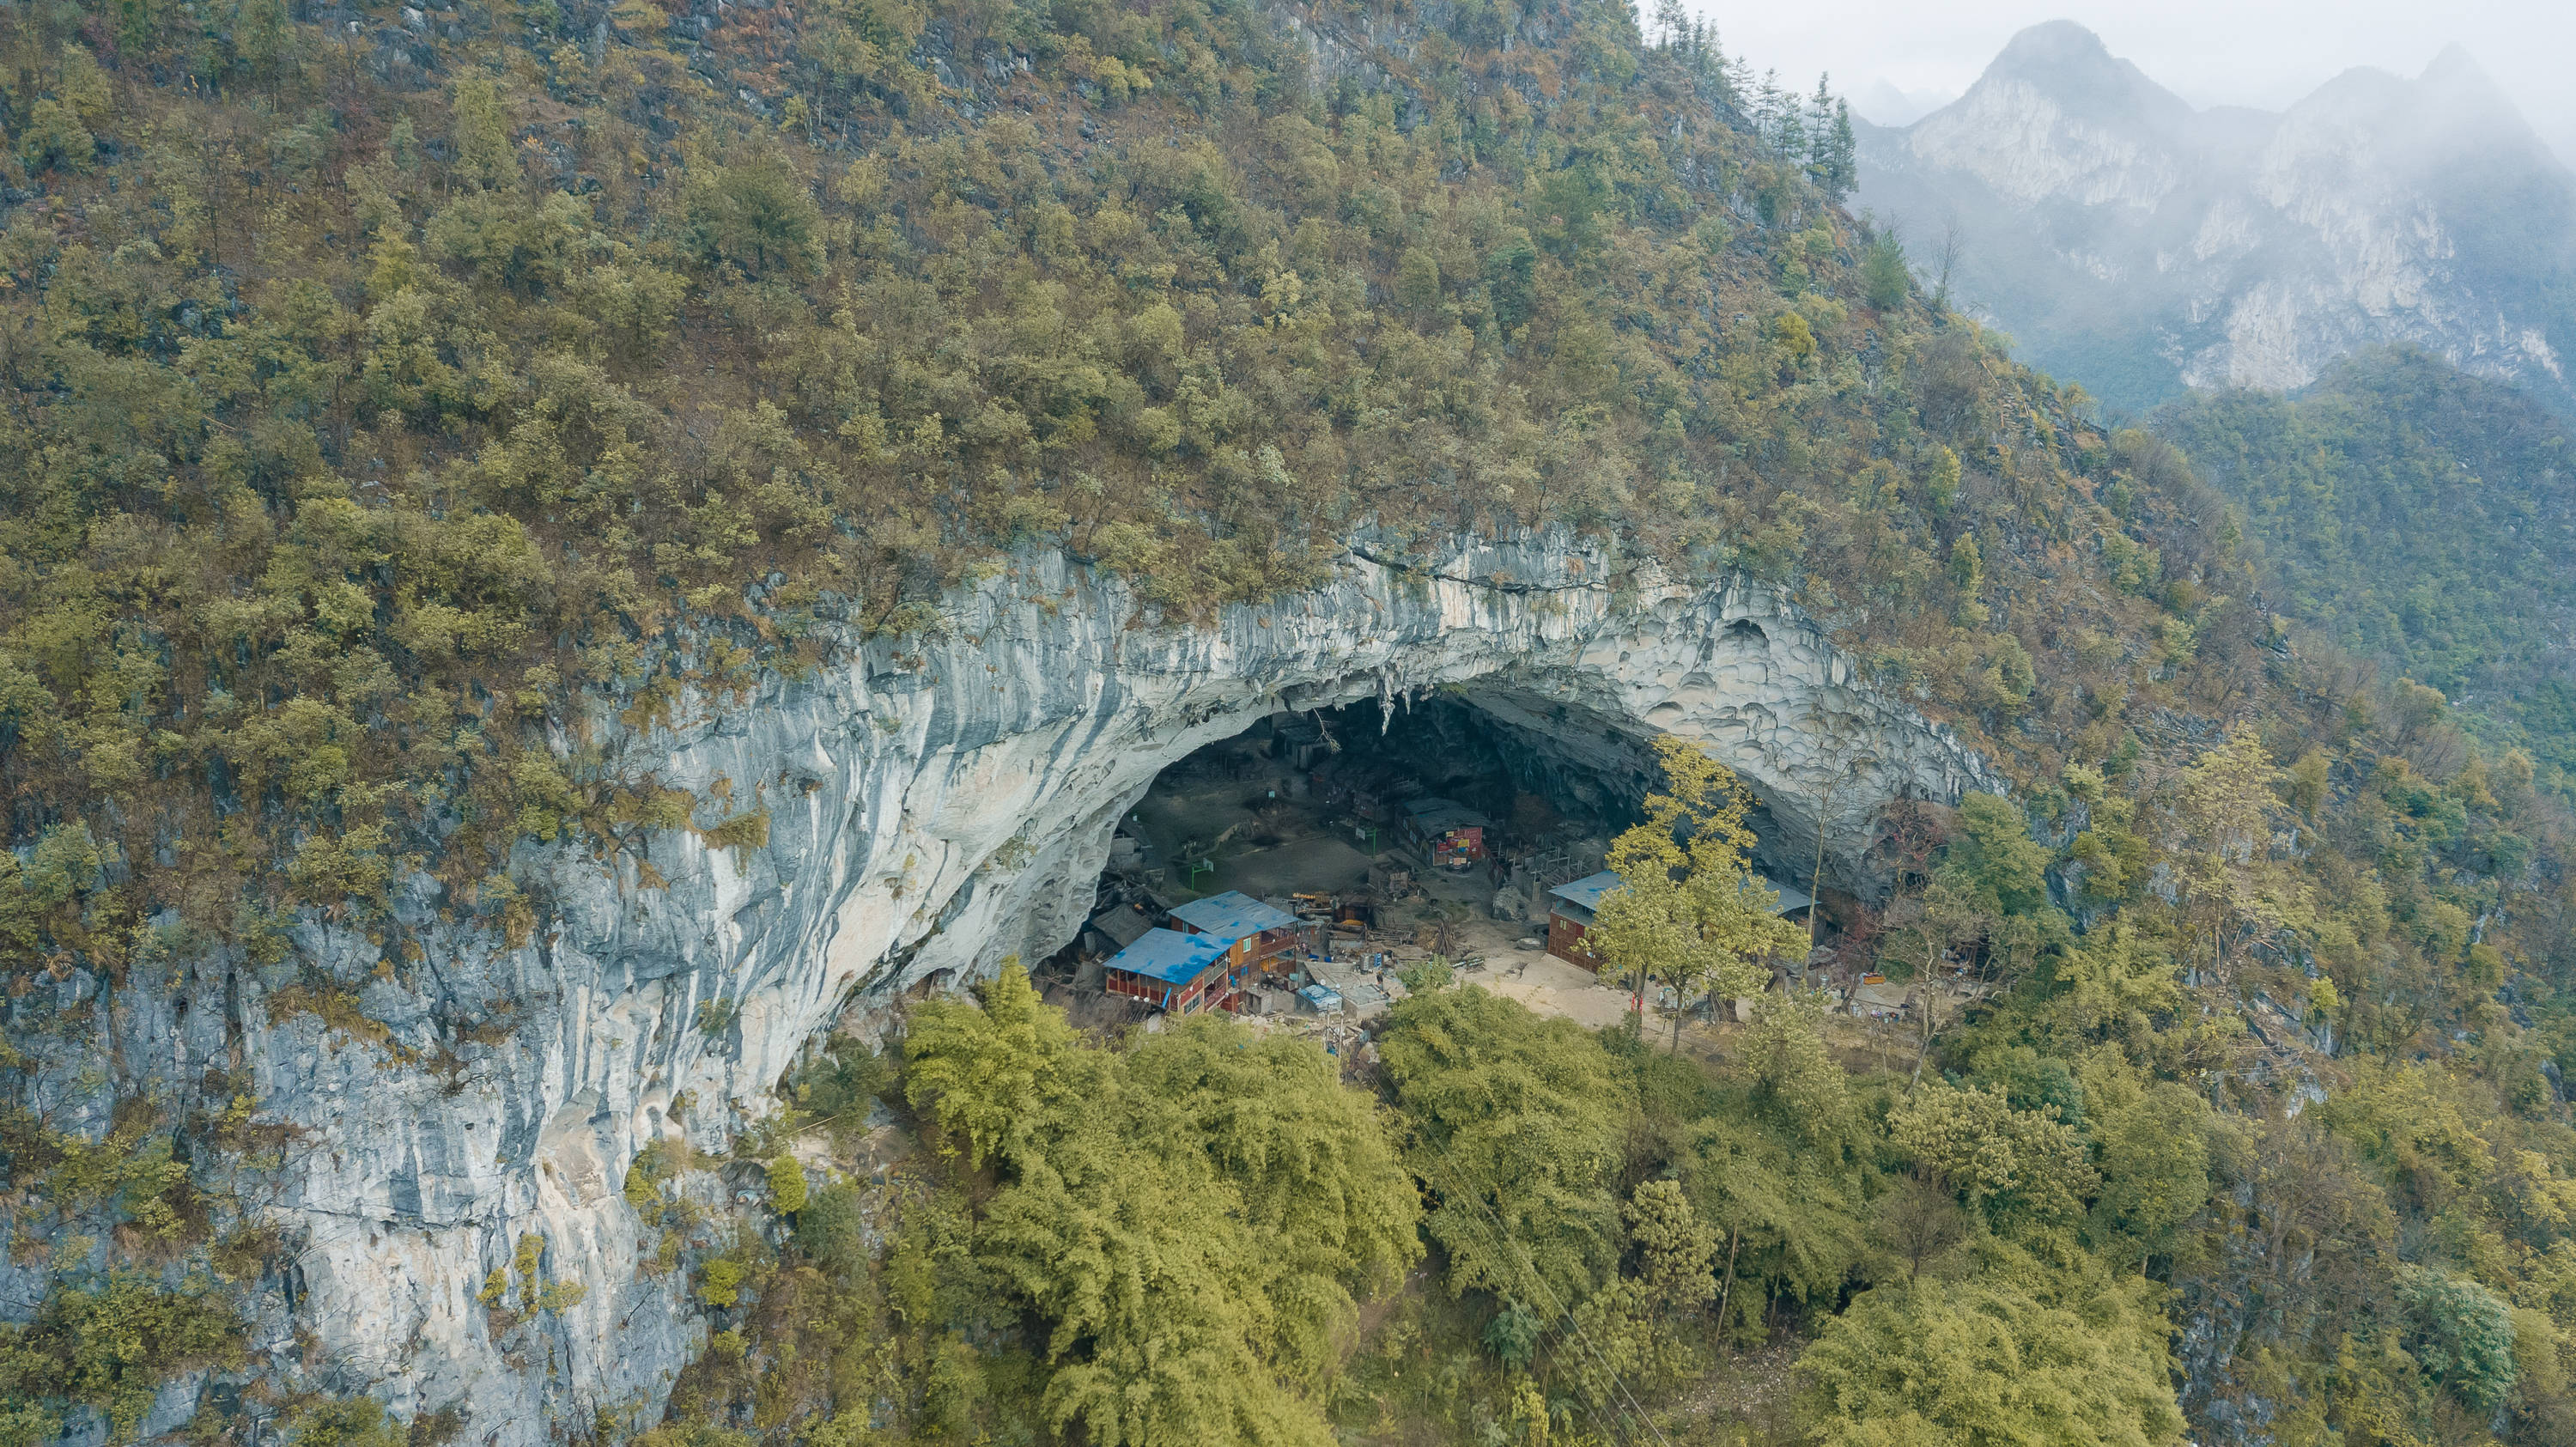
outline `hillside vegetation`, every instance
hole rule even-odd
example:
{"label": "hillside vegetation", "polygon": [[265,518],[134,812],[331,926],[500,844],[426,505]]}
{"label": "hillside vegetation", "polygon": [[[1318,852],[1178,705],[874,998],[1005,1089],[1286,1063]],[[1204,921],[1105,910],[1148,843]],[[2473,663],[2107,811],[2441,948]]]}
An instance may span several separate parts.
{"label": "hillside vegetation", "polygon": [[939,589],[1015,547],[1060,544],[1125,574],[1175,616],[1309,582],[1347,535],[1560,525],[1606,532],[1693,575],[1740,569],[1791,581],[1931,703],[2062,734],[2083,721],[2076,654],[2148,683],[2172,650],[2143,591],[2206,566],[2198,519],[2161,540],[2150,502],[2128,531],[2093,498],[2114,459],[2034,381],[1908,298],[1900,264],[1830,207],[1799,136],[1739,124],[1721,66],[1702,48],[1649,56],[1617,6],[1461,13],[1388,49],[1271,8],[822,9],[731,13],[450,11],[324,37],[285,19],[205,30],[193,11],[12,10],[14,178],[33,190],[6,225],[10,565],[0,602],[10,781],[23,833],[80,826],[132,871],[119,918],[176,906],[190,927],[235,936],[269,912],[366,900],[417,859],[474,908],[514,902],[495,869],[513,843],[689,824],[689,806],[550,736],[597,737],[578,695],[649,727],[683,683],[717,688],[872,633],[936,625]]}
{"label": "hillside vegetation", "polygon": [[2283,594],[2274,604],[2333,645],[2433,688],[2499,726],[2495,736],[2528,746],[2563,793],[2576,773],[2576,512],[2576,445],[2563,418],[2504,384],[2464,375],[2429,355],[2399,351],[2363,355],[2335,367],[2317,385],[2293,397],[2250,392],[2196,395],[2157,414],[2153,428],[2188,451],[2201,474],[2239,505]]}
{"label": "hillside vegetation", "polygon": [[[1903,895],[1847,921],[1850,957],[1901,978],[1952,953],[2001,989],[1898,1068],[1846,1071],[1808,1001],[1778,1000],[1715,1068],[1428,980],[1355,1088],[1322,1055],[1204,1023],[1136,1042],[1083,1039],[1007,972],[975,1001],[924,1002],[894,1059],[833,1054],[788,1086],[790,1114],[739,1149],[767,1167],[778,1232],[734,1231],[681,1187],[711,1163],[655,1148],[627,1170],[625,1197],[709,1314],[712,1342],[668,1403],[610,1404],[566,1434],[709,1443],[1637,1440],[1892,1442],[2564,1442],[2573,1416],[2561,1354],[2576,1326],[2576,1145],[2560,1080],[2576,1060],[2566,826],[2526,754],[2469,740],[2424,688],[2385,690],[2260,607],[2235,515],[2167,442],[2099,429],[1969,323],[1925,304],[1895,248],[1838,209],[1849,157],[1833,108],[1751,84],[1702,31],[1607,4],[581,3],[368,10],[143,1],[2,11],[0,759],[14,851],[0,860],[0,959],[13,993],[175,958],[292,962],[280,920],[328,917],[381,939],[383,984],[433,994],[384,899],[398,880],[519,944],[542,922],[508,867],[514,848],[684,828],[750,845],[758,827],[617,764],[686,688],[715,691],[939,625],[941,591],[1025,548],[1059,547],[1134,582],[1159,627],[1314,580],[1346,541],[1558,526],[1690,579],[1749,573],[1789,589],[1891,689],[1961,728],[2022,790],[1890,815],[1880,851]],[[343,1381],[246,1354],[224,1311],[295,1280],[258,1207],[281,1140],[221,1072],[179,1100],[125,1093],[106,1134],[62,1127],[15,1046],[0,1060],[13,1253],[53,1260],[48,1297],[0,1340],[0,1425],[23,1441],[99,1416],[129,1435],[163,1383],[207,1369],[203,1441],[282,1417],[315,1444],[397,1436]],[[820,1133],[846,1167],[874,1096],[922,1148],[884,1187],[801,1165],[784,1131]],[[348,982],[311,966],[275,1004],[384,1049]],[[1739,1424],[1694,1405],[1786,1352],[1798,1386]],[[481,1303],[494,1322],[552,1310],[535,1236]],[[84,1026],[28,1007],[10,1038]],[[1674,959],[1710,962],[1684,912]]]}

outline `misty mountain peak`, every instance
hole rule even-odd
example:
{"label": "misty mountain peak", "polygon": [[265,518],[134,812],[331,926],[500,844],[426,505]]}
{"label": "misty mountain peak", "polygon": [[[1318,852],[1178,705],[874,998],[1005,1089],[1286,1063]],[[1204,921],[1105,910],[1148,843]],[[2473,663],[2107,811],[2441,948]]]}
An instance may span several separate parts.
{"label": "misty mountain peak", "polygon": [[2133,63],[2112,54],[2098,35],[2075,21],[2058,19],[2027,27],[2013,36],[1979,79],[1978,88],[2021,83],[2071,113],[2104,122],[2132,118],[2169,124],[2189,118],[2190,105],[2154,82]]}
{"label": "misty mountain peak", "polygon": [[2199,112],[2073,22],[2051,21],[2017,33],[1964,96],[1905,129],[1863,136],[1860,199],[1917,238],[1952,237],[1958,293],[2020,339],[2030,360],[2128,406],[2152,405],[2184,385],[2302,386],[2353,347],[2394,341],[2417,345],[2470,371],[2576,396],[2567,360],[2576,345],[2576,179],[2550,155],[2504,92],[2461,46],[2446,46],[2416,78],[2368,67],[2344,71],[2281,113],[2227,106]]}
{"label": "misty mountain peak", "polygon": [[2502,91],[2492,77],[2459,42],[2451,42],[2444,47],[2422,73],[2420,80],[2428,87],[2450,92],[2474,92],[2502,97]]}
{"label": "misty mountain peak", "polygon": [[2113,55],[2097,34],[2073,20],[2059,19],[2028,26],[2014,35],[1988,68],[1986,74],[2027,75],[2032,72],[2059,74],[2087,69],[2112,70],[2126,64]]}
{"label": "misty mountain peak", "polygon": [[2191,107],[2147,78],[2135,65],[2112,55],[2093,31],[2062,19],[2021,30],[1960,100],[1924,118],[1905,132],[1905,145],[1920,165],[1972,174],[1998,194],[2025,206],[2059,194],[2079,197],[2083,203],[2152,207],[2185,178],[2174,139],[2194,123]]}

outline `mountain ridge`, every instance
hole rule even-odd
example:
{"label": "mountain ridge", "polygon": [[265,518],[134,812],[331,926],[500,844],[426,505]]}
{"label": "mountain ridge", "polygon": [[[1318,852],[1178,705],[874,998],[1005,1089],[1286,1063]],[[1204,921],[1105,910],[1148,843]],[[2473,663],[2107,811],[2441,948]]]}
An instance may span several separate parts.
{"label": "mountain ridge", "polygon": [[2576,180],[2464,48],[2448,46],[2413,80],[2370,67],[2343,72],[2282,111],[2191,106],[2077,24],[2058,20],[2016,34],[1963,97],[1903,128],[1861,125],[1859,203],[1900,227],[1922,265],[1950,252],[1957,299],[2022,342],[2029,361],[2126,408],[2152,407],[2190,387],[2250,386],[2277,391],[2308,385],[2335,359],[2367,345],[2418,346],[2472,373],[2532,386],[2563,411],[2576,404],[2565,360],[2576,329]]}

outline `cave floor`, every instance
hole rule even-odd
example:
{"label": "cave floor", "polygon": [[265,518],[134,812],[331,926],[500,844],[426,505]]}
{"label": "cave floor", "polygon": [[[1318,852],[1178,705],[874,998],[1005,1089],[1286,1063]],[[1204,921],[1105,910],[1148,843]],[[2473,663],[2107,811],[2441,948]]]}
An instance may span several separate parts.
{"label": "cave floor", "polygon": [[[1122,828],[1148,845],[1147,867],[1165,871],[1157,891],[1174,903],[1231,889],[1268,900],[1306,892],[1346,893],[1365,887],[1372,861],[1410,869],[1428,898],[1384,903],[1365,951],[1344,940],[1333,961],[1316,965],[1312,973],[1352,997],[1362,1019],[1376,1016],[1390,1003],[1369,987],[1377,978],[1366,957],[1382,953],[1391,967],[1425,958],[1434,932],[1445,923],[1463,982],[1518,1000],[1540,1016],[1569,1018],[1590,1029],[1623,1025],[1630,1000],[1625,988],[1521,942],[1543,936],[1544,925],[1491,917],[1495,890],[1481,867],[1458,875],[1426,868],[1409,851],[1382,847],[1375,856],[1354,842],[1351,819],[1296,788],[1286,769],[1262,759],[1233,777],[1159,781]],[[1910,1027],[1851,1018],[1837,1010],[1828,1017],[1827,1037],[1834,1057],[1855,1073],[1908,1069],[1916,1048]],[[1738,1024],[1696,1017],[1684,1021],[1678,1048],[1701,1058],[1723,1059]],[[1259,1028],[1324,1033],[1345,1029],[1350,1022],[1290,1015],[1258,1020]],[[1186,871],[1173,865],[1191,843],[1218,864],[1191,889]],[[1670,1012],[1650,1006],[1645,1028],[1650,1042],[1663,1047],[1673,1042]]]}
{"label": "cave floor", "polygon": [[[1234,889],[1257,898],[1279,898],[1298,892],[1355,890],[1365,885],[1371,857],[1343,831],[1329,828],[1304,801],[1282,798],[1276,806],[1254,809],[1255,800],[1269,806],[1269,791],[1287,792],[1287,780],[1267,776],[1183,787],[1157,786],[1132,812],[1126,830],[1149,845],[1148,865],[1165,870],[1164,896],[1175,902]],[[1215,859],[1217,869],[1192,881],[1183,862],[1187,845],[1202,846],[1190,855]]]}
{"label": "cave floor", "polygon": [[[1434,869],[1384,836],[1371,842],[1351,808],[1354,789],[1384,802],[1390,777],[1409,775],[1423,788],[1439,781],[1386,758],[1311,774],[1255,748],[1215,747],[1159,778],[1121,824],[1121,831],[1145,846],[1137,867],[1155,894],[1171,904],[1230,890],[1277,902],[1300,893],[1350,894],[1365,889],[1375,862],[1409,871],[1419,896],[1381,902],[1368,943],[1339,938],[1333,959],[1308,961],[1315,977],[1343,989],[1363,1020],[1382,1012],[1403,987],[1377,988],[1379,961],[1391,968],[1427,957],[1440,944],[1468,982],[1519,1001],[1541,1016],[1565,1017],[1592,1028],[1620,1025],[1626,1018],[1627,992],[1543,951],[1544,919],[1494,918],[1497,888],[1484,866],[1457,873]],[[1716,1027],[1696,1020],[1684,1026],[1684,1049],[1714,1054],[1720,1038]],[[1259,1019],[1260,1027],[1326,1032],[1348,1024],[1292,1015]],[[1187,860],[1213,858],[1215,869],[1192,877]]]}

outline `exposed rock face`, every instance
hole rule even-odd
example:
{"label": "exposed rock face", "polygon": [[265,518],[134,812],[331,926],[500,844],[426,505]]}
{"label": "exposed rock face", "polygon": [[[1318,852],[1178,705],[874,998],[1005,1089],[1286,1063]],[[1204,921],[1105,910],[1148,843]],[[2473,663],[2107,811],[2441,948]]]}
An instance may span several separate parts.
{"label": "exposed rock face", "polygon": [[1901,130],[1864,130],[1859,200],[1902,224],[1919,261],[1932,263],[1954,224],[1960,244],[1954,294],[2016,336],[2033,362],[2126,406],[2152,405],[2186,386],[2304,387],[2330,360],[2368,344],[2411,343],[2481,375],[2521,381],[2569,404],[2566,351],[2576,340],[2566,284],[2576,276],[2576,183],[2471,60],[2454,47],[2414,81],[2367,69],[2345,73],[2280,115],[2235,108],[2195,111],[2069,21],[2022,31],[1962,99]]}
{"label": "exposed rock face", "polygon": [[[269,1002],[297,969],[205,957],[137,971],[108,1015],[129,1056],[181,1080],[226,1063],[249,1078],[265,1112],[302,1129],[273,1202],[298,1251],[255,1344],[289,1358],[291,1330],[310,1332],[324,1385],[377,1390],[404,1415],[463,1404],[470,1441],[531,1446],[601,1410],[654,1411],[702,1334],[677,1277],[638,1274],[652,1247],[619,1189],[635,1152],[659,1136],[719,1147],[818,1033],[852,1014],[878,1017],[907,991],[986,976],[1007,956],[1051,953],[1078,930],[1116,823],[1164,766],[1276,709],[1334,705],[1442,685],[1569,750],[1617,753],[1661,729],[1699,737],[1766,795],[1787,847],[1806,849],[1822,827],[1845,882],[1867,888],[1860,857],[1873,811],[1896,794],[1945,800],[1998,782],[1943,729],[1861,688],[1818,629],[1757,588],[1611,587],[1601,556],[1563,546],[1463,549],[1420,569],[1348,557],[1328,587],[1193,627],[1148,627],[1127,589],[1046,557],[952,598],[944,637],[867,643],[803,678],[769,678],[752,698],[690,700],[670,728],[636,736],[599,710],[627,768],[770,815],[765,847],[717,848],[677,830],[608,865],[565,845],[520,859],[540,921],[523,947],[436,920],[426,888],[400,905],[435,941],[427,959],[380,971],[377,948],[349,927],[309,925],[299,951],[354,987],[391,1036],[379,1046],[332,1035],[310,1014],[270,1016]],[[501,1332],[477,1293],[530,1235],[543,1241],[543,1278],[585,1294]],[[67,1070],[47,1078],[76,1114],[83,1090]]]}

